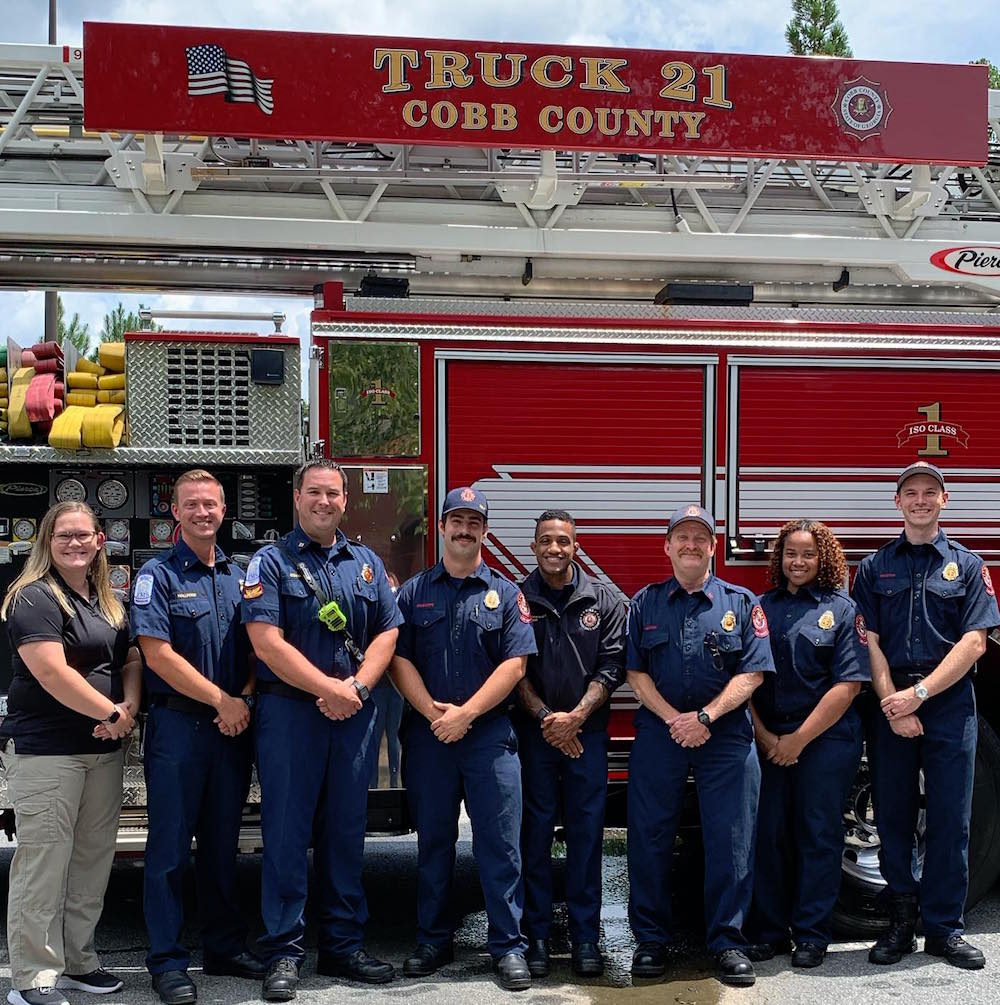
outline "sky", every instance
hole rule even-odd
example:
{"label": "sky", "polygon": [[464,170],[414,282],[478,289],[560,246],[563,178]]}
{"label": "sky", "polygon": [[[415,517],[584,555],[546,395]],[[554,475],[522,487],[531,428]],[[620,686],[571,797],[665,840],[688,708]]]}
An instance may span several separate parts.
{"label": "sky", "polygon": [[[791,13],[791,0],[574,0],[506,0],[501,4],[479,4],[461,0],[368,0],[363,4],[338,0],[65,0],[58,0],[58,43],[73,44],[81,42],[83,20],[414,36],[481,40],[613,45],[622,47],[772,54],[787,52],[783,31]],[[1000,10],[993,0],[963,0],[949,10],[963,12],[954,17],[936,0],[839,0],[840,15],[856,58],[962,63],[984,56],[1000,64]],[[64,300],[68,315],[78,312],[96,336],[105,315],[119,300],[131,311],[141,302],[154,309],[260,311],[282,310],[288,317],[285,332],[305,337],[311,301],[292,298],[192,297],[102,293],[65,293]],[[47,42],[49,0],[4,0],[0,42]],[[41,337],[44,310],[41,292],[0,292],[0,311],[8,334],[25,346]],[[234,327],[223,323],[203,327]]]}

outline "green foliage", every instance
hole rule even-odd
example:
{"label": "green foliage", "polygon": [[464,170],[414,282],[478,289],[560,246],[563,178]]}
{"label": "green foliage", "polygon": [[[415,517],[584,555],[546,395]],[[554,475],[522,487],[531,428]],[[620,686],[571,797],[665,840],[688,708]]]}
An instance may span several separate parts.
{"label": "green foliage", "polygon": [[60,345],[69,344],[75,346],[81,356],[86,356],[90,343],[90,329],[88,324],[81,321],[79,313],[75,312],[71,320],[67,323],[65,317],[65,309],[61,295],[57,299],[57,341]]}
{"label": "green foliage", "polygon": [[974,65],[984,65],[988,67],[988,85],[990,89],[1000,89],[1000,69],[987,58],[983,57],[969,62]]}
{"label": "green foliage", "polygon": [[[140,314],[132,311],[126,312],[123,304],[120,302],[110,313],[105,314],[100,337],[100,342],[116,342],[124,340],[124,333],[141,330],[143,326]],[[162,326],[153,323],[150,330],[157,331],[162,330]],[[144,309],[144,305],[139,303],[140,310]]]}
{"label": "green foliage", "polygon": [[853,57],[845,28],[841,22],[836,0],[792,0],[792,18],[786,27],[785,34],[790,53],[798,55],[823,55],[847,58]]}

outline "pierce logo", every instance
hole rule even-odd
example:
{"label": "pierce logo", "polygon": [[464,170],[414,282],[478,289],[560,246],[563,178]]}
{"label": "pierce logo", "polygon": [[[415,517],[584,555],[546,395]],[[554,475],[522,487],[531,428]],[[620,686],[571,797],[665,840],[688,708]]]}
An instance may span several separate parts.
{"label": "pierce logo", "polygon": [[838,122],[844,131],[863,139],[879,134],[885,126],[893,110],[884,87],[879,83],[862,76],[841,84],[832,107]]}
{"label": "pierce logo", "polygon": [[1000,278],[1000,246],[964,246],[939,250],[929,260],[937,268],[954,273],[982,278]]}
{"label": "pierce logo", "polygon": [[0,495],[21,497],[30,496],[45,495],[48,491],[47,487],[36,483],[20,482],[0,484]]}

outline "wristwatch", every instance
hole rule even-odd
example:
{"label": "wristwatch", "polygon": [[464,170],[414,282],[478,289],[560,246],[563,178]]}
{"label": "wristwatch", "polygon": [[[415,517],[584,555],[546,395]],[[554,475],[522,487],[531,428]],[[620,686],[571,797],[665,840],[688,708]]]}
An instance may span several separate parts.
{"label": "wristwatch", "polygon": [[549,715],[553,714],[551,709],[544,705],[543,704],[534,717],[540,724]]}
{"label": "wristwatch", "polygon": [[363,704],[369,697],[370,692],[366,685],[356,680],[352,681],[352,685]]}
{"label": "wristwatch", "polygon": [[248,709],[253,710],[255,703],[255,695],[252,693],[247,693],[245,694],[240,694],[238,697],[244,702]]}
{"label": "wristwatch", "polygon": [[922,681],[913,685],[914,695],[922,702],[928,699],[929,693]]}
{"label": "wristwatch", "polygon": [[121,712],[116,704],[112,712],[104,719],[101,721],[105,724],[110,725],[117,723],[121,717]]}
{"label": "wristwatch", "polygon": [[710,716],[704,709],[700,709],[697,714],[697,718],[698,722],[707,728],[711,725],[712,721]]}

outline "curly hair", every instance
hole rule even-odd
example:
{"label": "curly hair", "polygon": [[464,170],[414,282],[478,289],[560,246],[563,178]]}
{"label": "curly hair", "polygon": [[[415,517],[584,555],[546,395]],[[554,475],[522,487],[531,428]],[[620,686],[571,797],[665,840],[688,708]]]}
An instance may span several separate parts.
{"label": "curly hair", "polygon": [[771,583],[783,587],[787,585],[787,579],[782,570],[782,561],[784,544],[789,535],[796,532],[805,532],[811,534],[816,544],[819,560],[817,577],[815,581],[818,586],[829,589],[841,589],[845,587],[847,572],[847,561],[841,545],[834,533],[823,522],[807,519],[797,519],[786,522],[780,529],[771,554],[768,572],[768,578]]}

